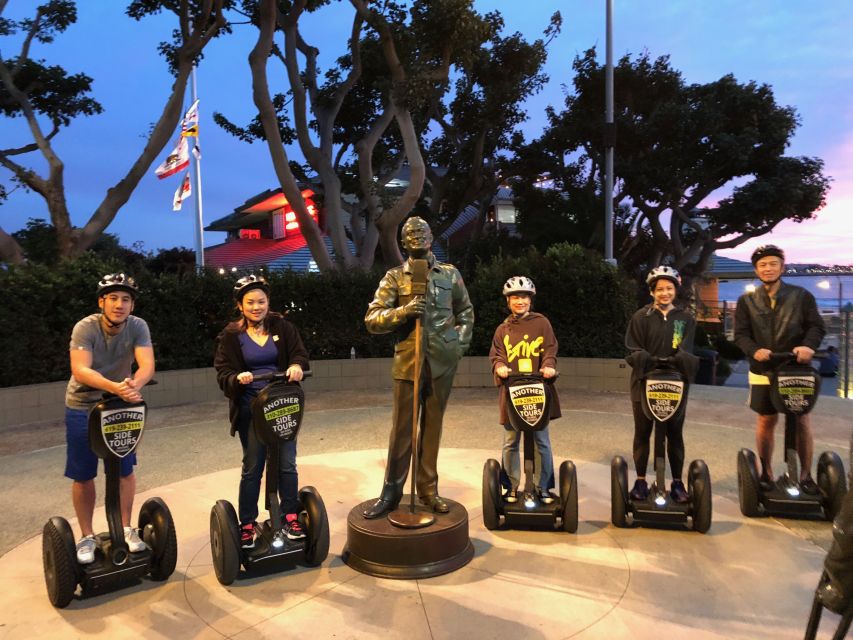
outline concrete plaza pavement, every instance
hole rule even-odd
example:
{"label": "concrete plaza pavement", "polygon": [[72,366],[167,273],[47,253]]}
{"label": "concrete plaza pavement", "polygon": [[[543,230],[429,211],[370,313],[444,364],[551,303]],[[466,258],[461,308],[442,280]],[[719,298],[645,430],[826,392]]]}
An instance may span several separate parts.
{"label": "concrete plaza pavement", "polygon": [[[470,565],[444,577],[400,582],[363,576],[342,563],[340,556],[346,537],[346,515],[352,506],[375,495],[381,485],[391,408],[389,392],[311,392],[308,385],[308,406],[299,445],[300,481],[318,487],[329,511],[332,536],[331,554],[321,567],[239,580],[227,589],[217,583],[211,565],[207,525],[209,509],[218,497],[236,501],[240,444],[227,436],[227,407],[224,401],[153,410],[140,451],[138,506],[146,496],[161,495],[175,515],[179,544],[178,570],[165,584],[146,582],[112,594],[72,602],[66,610],[53,610],[44,591],[40,554],[40,528],[51,515],[71,515],[68,481],[63,477],[64,435],[60,421],[0,431],[0,507],[5,516],[0,533],[0,576],[5,595],[0,620],[0,637],[267,637],[291,631],[313,637],[407,637],[643,638],[659,636],[706,638],[801,638],[831,532],[830,522],[742,518],[737,507],[735,454],[743,445],[754,449],[753,416],[745,405],[746,390],[693,386],[685,430],[687,460],[703,457],[711,470],[714,495],[714,523],[708,535],[651,529],[615,529],[609,522],[609,461],[615,453],[630,457],[632,422],[627,394],[560,391],[565,416],[551,425],[555,464],[569,457],[578,464],[581,523],[577,534],[531,531],[486,531],[481,520],[480,478],[484,459],[499,456],[501,434],[496,422],[495,389],[454,389],[446,419],[440,463],[442,493],[467,506],[476,554]],[[846,462],[853,421],[850,401],[822,397],[814,415],[817,454],[826,449],[836,450]],[[824,613],[823,637],[828,637],[838,617]],[[101,508],[97,523],[105,527]]]}

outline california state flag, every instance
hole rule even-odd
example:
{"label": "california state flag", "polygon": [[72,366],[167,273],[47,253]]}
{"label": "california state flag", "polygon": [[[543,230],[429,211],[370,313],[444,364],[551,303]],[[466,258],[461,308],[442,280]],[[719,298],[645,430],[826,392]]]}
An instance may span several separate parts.
{"label": "california state flag", "polygon": [[182,202],[192,194],[189,173],[187,171],[181,184],[174,194],[173,203],[173,211],[180,211],[182,206]]}
{"label": "california state flag", "polygon": [[183,137],[179,138],[177,145],[162,164],[155,170],[155,175],[161,179],[165,178],[180,172],[189,166],[189,152],[187,138]]}

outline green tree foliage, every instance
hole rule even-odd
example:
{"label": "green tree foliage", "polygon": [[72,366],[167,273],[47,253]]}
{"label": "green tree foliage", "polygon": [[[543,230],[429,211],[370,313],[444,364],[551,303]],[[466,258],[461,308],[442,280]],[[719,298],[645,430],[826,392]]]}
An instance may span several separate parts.
{"label": "green tree foliage", "polygon": [[[819,158],[784,156],[799,122],[794,107],[777,105],[771,87],[754,82],[740,83],[730,74],[707,84],[688,84],[665,56],[655,59],[644,53],[636,58],[625,55],[614,68],[614,83],[617,91],[614,202],[630,206],[621,222],[632,233],[620,243],[620,260],[634,263],[639,271],[668,260],[689,277],[704,273],[715,250],[735,247],[751,238],[768,233],[782,220],[806,221],[823,205],[829,182]],[[527,152],[538,159],[540,170],[567,177],[561,186],[567,197],[566,216],[570,220],[585,208],[582,198],[579,207],[575,188],[583,185],[597,198],[603,184],[604,148],[604,67],[598,62],[593,48],[574,60],[573,91],[567,97],[563,112],[551,112],[548,131]],[[715,206],[700,207],[708,198],[728,193]],[[549,195],[546,209],[556,216],[561,210]]]}
{"label": "green tree foliage", "polygon": [[[32,142],[16,148],[0,148],[0,166],[8,171],[13,181],[40,195],[45,201],[52,225],[55,229],[58,255],[63,258],[76,257],[93,246],[127,201],[143,176],[168,142],[180,120],[186,86],[193,64],[199,60],[206,45],[226,27],[222,8],[232,5],[232,0],[175,2],[171,0],[134,0],[128,4],[127,14],[137,21],[155,13],[166,12],[174,14],[177,27],[173,33],[173,41],[161,43],[159,50],[164,56],[175,78],[172,88],[144,146],[123,177],[114,185],[106,189],[104,197],[83,227],[75,228],[71,224],[64,180],[65,165],[52,145],[53,138],[77,118],[100,114],[103,108],[92,95],[92,79],[82,72],[71,73],[64,68],[33,57],[33,46],[47,45],[77,21],[76,3],[71,0],[49,0],[35,8],[34,17],[17,21],[1,17],[7,2],[0,2],[0,37],[13,46],[20,45],[17,54],[7,58],[0,55],[0,112],[6,118],[20,118],[22,127],[32,138]],[[14,238],[0,228],[0,260],[20,264],[26,257]],[[43,163],[47,165],[47,175],[41,175],[35,167]],[[0,196],[6,193],[6,188],[0,188]]]}
{"label": "green tree foliage", "polygon": [[488,353],[495,328],[507,317],[508,311],[502,292],[504,282],[511,276],[525,275],[533,279],[538,291],[532,307],[549,318],[560,345],[559,355],[566,357],[622,357],[625,353],[624,332],[631,314],[636,309],[632,283],[611,266],[603,262],[599,255],[576,245],[561,243],[553,246],[543,253],[533,248],[515,257],[498,256],[489,263],[480,265],[474,278],[466,284],[477,311],[471,355],[484,355]]}
{"label": "green tree foliage", "polygon": [[[527,43],[519,34],[502,35],[503,23],[499,13],[477,14],[472,0],[411,0],[379,3],[352,0],[352,27],[347,51],[330,69],[322,70],[317,63],[319,52],[300,28],[306,14],[314,11],[343,12],[343,5],[326,2],[245,0],[243,11],[259,29],[258,41],[250,57],[254,99],[260,115],[245,126],[234,125],[223,114],[216,114],[216,122],[241,140],[265,139],[283,191],[293,207],[319,269],[327,272],[338,267],[370,269],[378,252],[387,266],[398,264],[402,258],[397,240],[398,224],[413,210],[429,219],[437,235],[467,204],[480,199],[488,205],[497,183],[496,152],[507,146],[512,130],[527,117],[519,104],[547,79],[540,72],[545,56],[544,42]],[[317,225],[309,217],[297,184],[310,173],[321,187],[326,230],[332,241],[337,262],[332,261]],[[288,83],[283,88],[270,83],[268,69],[278,62],[283,65]],[[307,172],[290,160],[285,144],[296,141],[307,164]],[[555,14],[546,36],[553,37],[559,29],[559,14]],[[393,182],[405,165],[407,185]],[[430,172],[430,165],[441,164],[447,172]],[[283,49],[275,40],[282,33]],[[427,183],[429,200],[422,198]]]}

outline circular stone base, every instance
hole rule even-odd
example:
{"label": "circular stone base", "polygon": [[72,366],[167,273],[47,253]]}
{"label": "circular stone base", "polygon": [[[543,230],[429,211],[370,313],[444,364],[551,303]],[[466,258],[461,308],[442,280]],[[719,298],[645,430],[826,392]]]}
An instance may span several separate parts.
{"label": "circular stone base", "polygon": [[[385,578],[408,579],[427,578],[451,572],[464,566],[473,558],[474,550],[469,538],[467,509],[457,502],[444,498],[451,510],[446,514],[436,513],[434,524],[421,528],[401,528],[393,525],[385,515],[371,520],[364,518],[362,512],[374,503],[375,499],[363,502],[350,510],[347,521],[347,541],[342,554],[344,562],[352,568],[366,574]],[[410,497],[404,495],[399,508],[408,508]]]}

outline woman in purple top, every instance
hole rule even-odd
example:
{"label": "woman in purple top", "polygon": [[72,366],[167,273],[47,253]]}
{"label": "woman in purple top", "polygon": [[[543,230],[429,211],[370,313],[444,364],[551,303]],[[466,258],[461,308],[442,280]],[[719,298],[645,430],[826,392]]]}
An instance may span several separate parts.
{"label": "woman in purple top", "polygon": [[[243,455],[238,505],[242,548],[254,548],[261,480],[265,466],[266,448],[257,438],[252,426],[251,403],[265,383],[253,380],[257,374],[278,371],[286,371],[288,381],[297,382],[303,379],[303,370],[308,368],[308,355],[297,329],[280,314],[270,311],[269,286],[263,277],[252,275],[239,279],[234,289],[236,302],[241,318],[228,324],[219,336],[214,364],[219,385],[229,400],[229,413],[231,424],[231,435],[239,434]],[[299,509],[296,458],[296,441],[281,442],[278,483],[284,532],[290,540],[304,538],[305,533],[297,518]]]}

